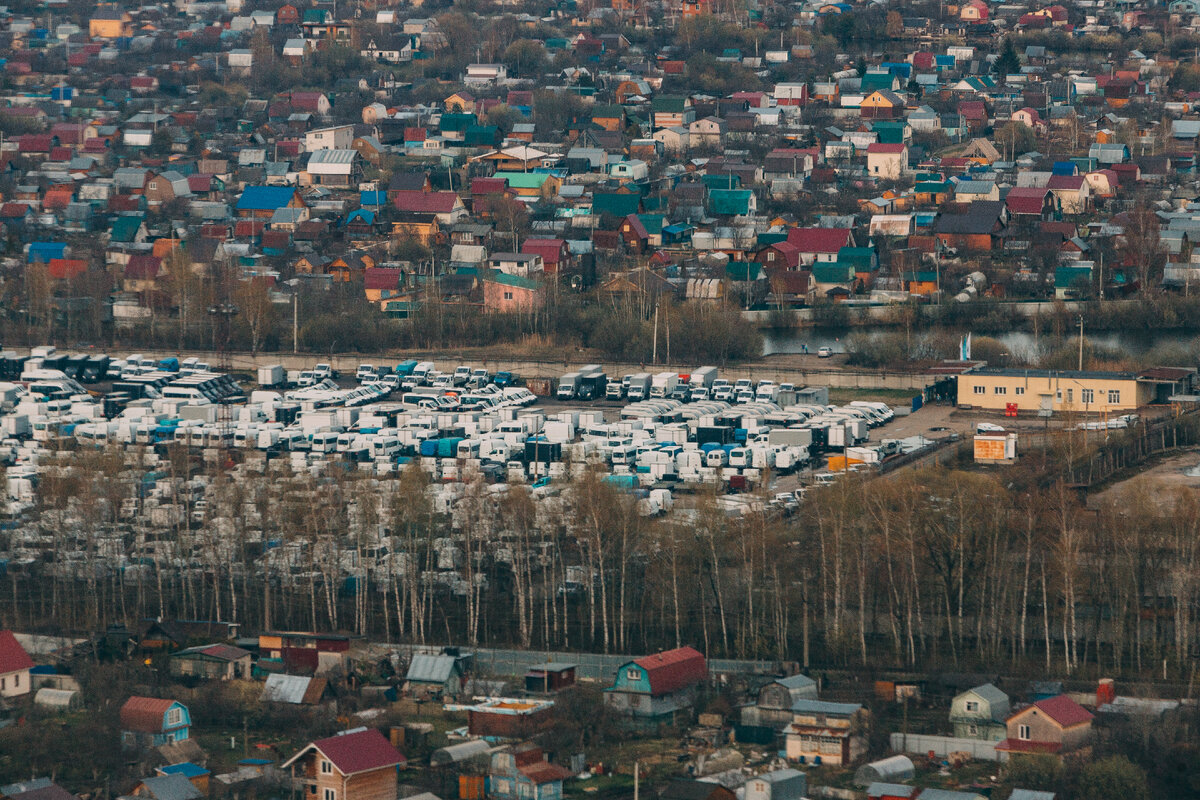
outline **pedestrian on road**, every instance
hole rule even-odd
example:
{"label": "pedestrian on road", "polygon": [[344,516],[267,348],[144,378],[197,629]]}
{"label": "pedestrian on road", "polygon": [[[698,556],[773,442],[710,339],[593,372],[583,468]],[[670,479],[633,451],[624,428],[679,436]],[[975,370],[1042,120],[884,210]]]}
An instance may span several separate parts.
{"label": "pedestrian on road", "polygon": [[802,354],[808,354],[808,348],[807,343],[802,343]]}

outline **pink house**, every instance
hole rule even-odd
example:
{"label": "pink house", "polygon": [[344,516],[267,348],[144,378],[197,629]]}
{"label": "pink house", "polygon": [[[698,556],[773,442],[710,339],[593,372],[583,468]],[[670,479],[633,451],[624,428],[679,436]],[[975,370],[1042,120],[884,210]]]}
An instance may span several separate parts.
{"label": "pink house", "polygon": [[489,312],[506,313],[527,312],[540,308],[544,299],[541,285],[538,281],[521,276],[494,272],[483,279],[484,308]]}

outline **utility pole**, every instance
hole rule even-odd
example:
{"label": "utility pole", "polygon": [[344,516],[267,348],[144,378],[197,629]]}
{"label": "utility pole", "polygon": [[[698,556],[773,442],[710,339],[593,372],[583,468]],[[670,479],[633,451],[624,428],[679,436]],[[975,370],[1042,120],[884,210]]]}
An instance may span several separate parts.
{"label": "utility pole", "polygon": [[1083,366],[1083,346],[1084,340],[1083,336],[1084,320],[1082,314],[1079,317],[1079,347],[1078,366],[1078,370],[1082,372]]}
{"label": "utility pole", "polygon": [[658,325],[658,305],[656,302],[654,313],[653,333],[652,354],[652,363],[657,364],[657,347]]}
{"label": "utility pole", "polygon": [[293,324],[292,328],[293,336],[293,354],[298,354],[298,294],[294,289],[293,294]]}

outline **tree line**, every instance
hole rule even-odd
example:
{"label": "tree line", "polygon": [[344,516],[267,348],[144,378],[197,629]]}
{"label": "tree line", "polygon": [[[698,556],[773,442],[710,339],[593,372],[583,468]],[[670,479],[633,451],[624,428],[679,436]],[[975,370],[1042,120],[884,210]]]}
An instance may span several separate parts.
{"label": "tree line", "polygon": [[[319,478],[275,466],[267,472],[206,470],[176,450],[153,484],[117,453],[81,452],[43,476],[29,519],[0,533],[5,547],[14,553],[0,591],[0,623],[15,628],[85,632],[151,617],[236,620],[249,628],[340,630],[391,641],[528,647],[624,653],[693,644],[711,656],[800,661],[805,667],[1014,670],[1078,676],[1139,675],[1187,679],[1194,665],[1200,543],[1200,501],[1186,491],[1166,491],[1138,480],[1087,505],[1063,482],[940,468],[867,481],[848,479],[810,492],[797,517],[756,512],[732,519],[711,492],[680,496],[681,508],[659,520],[640,515],[636,496],[620,492],[591,471],[558,485],[558,494],[539,501],[520,485],[498,492],[477,481],[466,484],[452,511],[430,490],[428,476],[414,466],[387,480],[352,472]],[[1042,463],[1069,463],[1084,452],[1080,445],[1050,444]],[[208,481],[202,504],[193,489]]]}

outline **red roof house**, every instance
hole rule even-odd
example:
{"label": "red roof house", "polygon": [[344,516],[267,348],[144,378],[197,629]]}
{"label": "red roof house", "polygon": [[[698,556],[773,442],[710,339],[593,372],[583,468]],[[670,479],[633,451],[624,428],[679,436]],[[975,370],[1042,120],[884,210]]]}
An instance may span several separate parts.
{"label": "red roof house", "polygon": [[1093,715],[1066,695],[1059,695],[1035,703],[1017,711],[1006,720],[1007,738],[996,745],[996,750],[1023,753],[1057,753],[1077,748],[1086,742],[1090,735]]}
{"label": "red roof house", "polygon": [[570,250],[565,240],[550,238],[530,238],[522,242],[521,253],[541,255],[544,263],[544,271],[548,274],[555,274],[568,265],[570,261]]}
{"label": "red roof house", "polygon": [[10,630],[0,631],[0,697],[12,697],[30,693],[30,671],[34,665],[32,660]]}
{"label": "red roof house", "polygon": [[839,251],[842,247],[854,246],[852,230],[848,228],[793,228],[788,233],[787,240],[798,248],[802,263],[808,265],[818,261],[835,262]]}
{"label": "red roof house", "polygon": [[694,700],[697,687],[707,677],[707,666],[703,655],[691,647],[684,647],[644,657],[627,663],[618,669],[614,685],[605,691],[605,703],[618,711],[640,719],[662,720],[671,717],[677,712],[689,708]]}
{"label": "red roof house", "polygon": [[345,732],[310,743],[282,765],[286,769],[290,769],[293,777],[308,782],[312,796],[318,798],[335,797],[339,800],[368,800],[381,797],[395,797],[397,793],[397,768],[406,762],[405,757],[377,730],[364,728]]}

